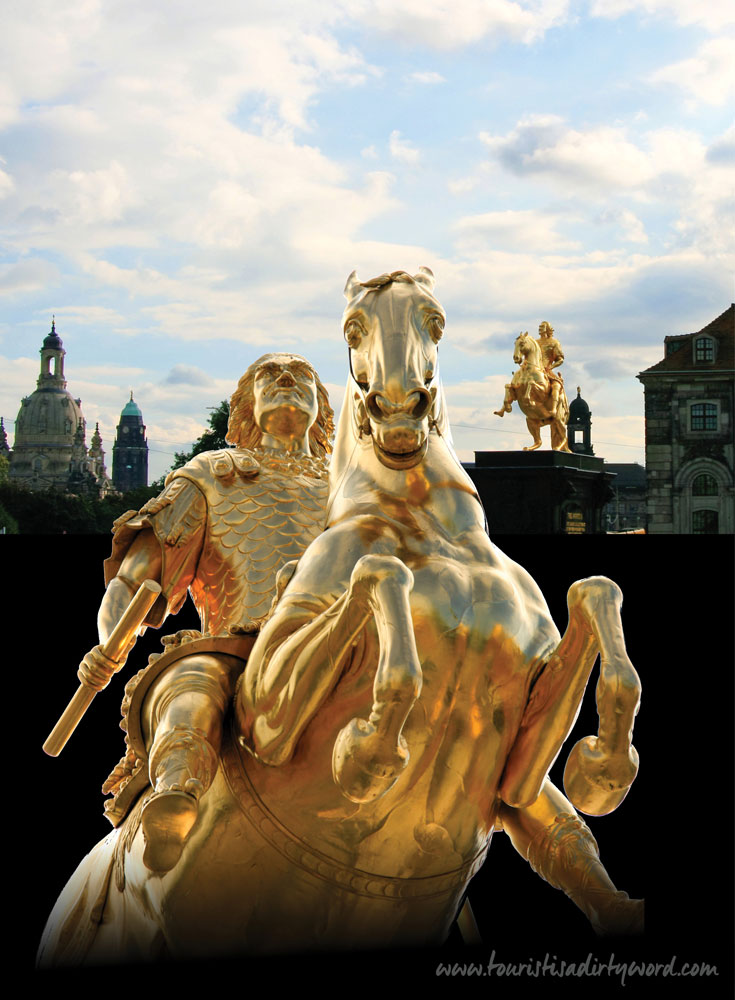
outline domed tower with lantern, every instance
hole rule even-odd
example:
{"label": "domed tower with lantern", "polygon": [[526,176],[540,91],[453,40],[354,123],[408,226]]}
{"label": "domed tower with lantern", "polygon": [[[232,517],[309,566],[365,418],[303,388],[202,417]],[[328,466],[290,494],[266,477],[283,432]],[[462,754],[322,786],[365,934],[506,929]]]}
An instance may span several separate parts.
{"label": "domed tower with lantern", "polygon": [[14,445],[11,457],[9,473],[11,480],[32,490],[56,490],[88,493],[109,490],[109,480],[103,466],[93,471],[89,466],[87,446],[85,442],[86,424],[79,399],[68,393],[64,370],[65,349],[56,329],[55,318],[40,350],[41,364],[36,390],[22,400],[16,423]]}
{"label": "domed tower with lantern", "polygon": [[568,443],[570,448],[573,453],[593,456],[594,452],[591,442],[591,412],[587,403],[581,396],[581,388],[577,386],[577,397],[569,404],[569,415],[567,427]]}

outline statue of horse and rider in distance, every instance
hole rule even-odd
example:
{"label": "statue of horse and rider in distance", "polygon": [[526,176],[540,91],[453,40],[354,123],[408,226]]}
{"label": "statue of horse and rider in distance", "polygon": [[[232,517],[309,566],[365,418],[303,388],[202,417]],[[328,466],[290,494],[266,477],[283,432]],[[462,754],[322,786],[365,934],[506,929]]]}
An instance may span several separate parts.
{"label": "statue of horse and rider in distance", "polygon": [[[110,630],[132,611],[135,587],[152,579],[160,595],[137,623],[157,626],[191,594],[202,619],[202,632],[179,634],[127,685],[123,709],[128,751],[111,778],[113,832],[82,860],[50,915],[39,954],[41,967],[333,949],[433,946],[446,940],[473,876],[484,862],[493,832],[502,830],[538,873],[569,896],[602,934],[641,930],[644,904],[615,889],[600,860],[594,838],[576,811],[603,816],[619,806],[635,777],[639,760],[629,740],[640,697],[639,679],[624,650],[618,586],[603,576],[580,580],[568,592],[569,625],[562,638],[532,577],[491,543],[477,492],[453,450],[437,359],[446,319],[428,268],[413,276],[398,271],[361,283],[354,272],[347,281],[343,326],[351,367],[327,478],[330,412],[312,366],[294,355],[268,355],[250,367],[230,416],[230,449],[205,454],[169,477],[161,497],[117,522],[100,620],[101,641],[79,667],[83,687],[102,689],[121,663],[107,655]],[[598,653],[600,731],[576,744],[566,764],[564,796],[547,775],[571,729]]]}
{"label": "statue of horse and rider in distance", "polygon": [[541,447],[541,427],[550,426],[552,450],[570,452],[567,437],[567,427],[569,416],[569,406],[561,375],[556,369],[564,362],[564,355],[559,342],[553,335],[555,331],[546,320],[540,324],[538,340],[534,340],[527,332],[519,334],[515,341],[513,359],[519,367],[513,374],[510,383],[505,386],[505,395],[501,408],[493,413],[502,418],[506,412],[511,412],[513,402],[517,402],[526,419],[527,427],[533,438],[533,444],[523,449],[531,451]]}

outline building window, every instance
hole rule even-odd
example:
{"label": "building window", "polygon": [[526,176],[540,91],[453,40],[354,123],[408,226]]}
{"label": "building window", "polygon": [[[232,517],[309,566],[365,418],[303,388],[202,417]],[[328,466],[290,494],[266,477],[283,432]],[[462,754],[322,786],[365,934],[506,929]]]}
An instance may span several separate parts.
{"label": "building window", "polygon": [[692,519],[692,534],[718,534],[718,512],[715,510],[704,509],[693,512]]}
{"label": "building window", "polygon": [[707,337],[698,337],[695,342],[695,363],[705,363],[714,361],[714,341]]}
{"label": "building window", "polygon": [[712,476],[708,474],[700,474],[694,480],[692,486],[692,496],[718,496],[718,485],[716,479]]}
{"label": "building window", "polygon": [[691,411],[691,431],[715,431],[718,429],[717,416],[717,405],[709,403],[692,404]]}

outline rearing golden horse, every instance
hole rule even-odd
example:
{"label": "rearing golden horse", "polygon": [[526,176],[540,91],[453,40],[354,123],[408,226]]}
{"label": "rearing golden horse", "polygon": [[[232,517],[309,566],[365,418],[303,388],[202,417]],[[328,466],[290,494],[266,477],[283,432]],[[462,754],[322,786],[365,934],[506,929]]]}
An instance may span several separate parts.
{"label": "rearing golden horse", "polygon": [[235,697],[235,709],[218,770],[178,864],[161,877],[145,868],[139,806],[80,866],[61,898],[47,930],[46,953],[75,948],[80,961],[438,944],[446,939],[471,879],[484,861],[494,829],[505,829],[518,849],[551,883],[564,889],[601,929],[619,929],[640,917],[640,904],[616,892],[601,866],[593,840],[571,804],[546,777],[572,726],[597,654],[601,655],[599,736],[577,743],[567,763],[566,790],[577,807],[596,816],[616,809],[636,775],[638,757],[629,743],[641,687],[624,650],[618,586],[602,576],[579,581],[569,590],[569,627],[561,639],[543,596],[529,575],[491,543],[475,488],[453,451],[438,370],[438,346],[446,321],[427,268],[413,276],[398,271],[364,283],[350,275],[344,323],[351,370],[331,464],[327,528],[279,579],[280,600],[255,641]]}
{"label": "rearing golden horse", "polygon": [[[522,450],[537,450],[542,444],[540,430],[543,426],[550,426],[552,450],[570,452],[567,437],[567,427],[569,416],[569,404],[559,376],[548,372],[544,368],[542,352],[535,340],[527,332],[519,334],[515,341],[513,359],[519,366],[506,386],[503,404],[495,414],[501,417],[511,410],[513,401],[517,402],[526,419],[527,427],[533,438],[533,444]],[[552,379],[559,382],[558,394],[552,393]]]}

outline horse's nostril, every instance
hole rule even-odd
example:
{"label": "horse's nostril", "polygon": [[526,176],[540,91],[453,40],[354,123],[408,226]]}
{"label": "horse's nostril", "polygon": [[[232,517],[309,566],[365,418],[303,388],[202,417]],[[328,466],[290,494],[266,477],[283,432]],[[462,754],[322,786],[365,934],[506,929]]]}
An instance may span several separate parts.
{"label": "horse's nostril", "polygon": [[412,417],[416,419],[423,419],[429,411],[432,402],[430,393],[423,389],[416,389],[409,397],[409,411]]}
{"label": "horse's nostril", "polygon": [[389,414],[391,410],[389,402],[377,392],[369,393],[366,399],[365,404],[368,414],[374,419],[379,420]]}

